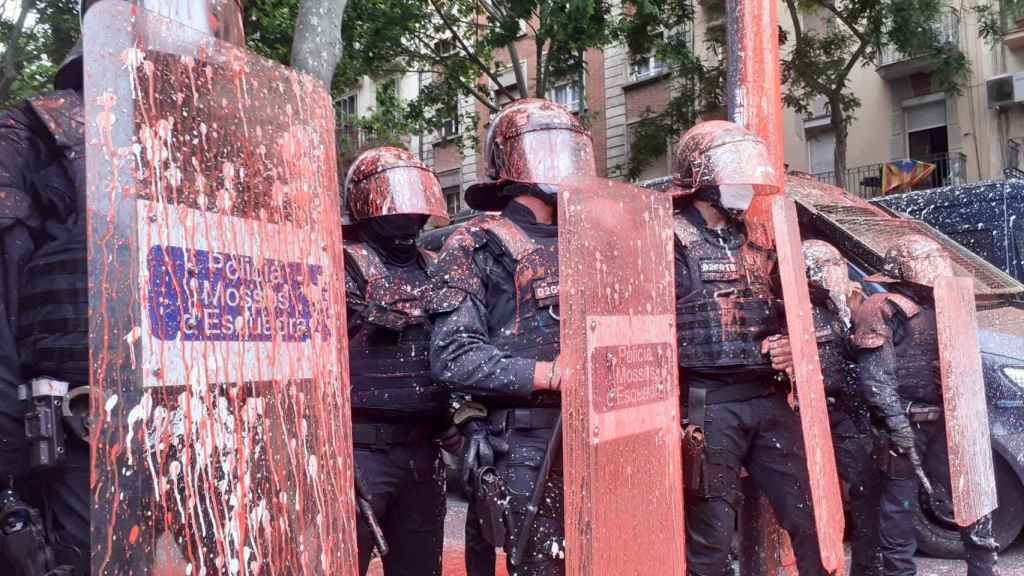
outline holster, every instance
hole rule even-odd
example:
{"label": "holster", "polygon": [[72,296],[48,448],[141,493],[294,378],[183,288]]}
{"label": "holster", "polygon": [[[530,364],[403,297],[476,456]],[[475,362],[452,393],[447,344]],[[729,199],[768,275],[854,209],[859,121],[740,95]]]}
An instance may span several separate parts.
{"label": "holster", "polygon": [[[21,500],[13,490],[0,491],[0,564],[8,568],[12,576],[75,576],[79,571],[70,563],[66,564],[62,563],[63,559],[55,557],[54,551],[48,541],[41,513]],[[78,563],[78,559],[71,562]]]}
{"label": "holster", "polygon": [[484,539],[495,547],[504,547],[508,533],[506,524],[507,518],[506,493],[504,484],[493,467],[484,467],[474,472],[476,488],[473,495],[473,502],[480,524],[481,534]]}
{"label": "holster", "polygon": [[705,451],[705,440],[703,428],[706,411],[706,389],[691,387],[688,392],[687,421],[684,425],[682,442],[683,453],[684,486],[687,490],[700,491],[703,484],[704,469],[707,465]]}

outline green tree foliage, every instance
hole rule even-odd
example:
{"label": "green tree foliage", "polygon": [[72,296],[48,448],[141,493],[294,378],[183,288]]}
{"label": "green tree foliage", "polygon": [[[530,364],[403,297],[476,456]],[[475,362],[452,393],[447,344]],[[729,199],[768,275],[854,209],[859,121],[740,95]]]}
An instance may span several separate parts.
{"label": "green tree foliage", "polygon": [[50,87],[56,69],[79,37],[78,20],[78,0],[24,0],[20,1],[4,0],[0,4],[0,88],[0,106],[4,106]]}
{"label": "green tree foliage", "polygon": [[[420,90],[415,100],[390,102],[393,129],[415,133],[436,130],[455,117],[463,126],[476,126],[473,113],[465,113],[459,118],[458,101],[470,96],[493,113],[503,102],[533,96],[544,97],[555,82],[579,77],[585,72],[585,50],[606,46],[616,34],[617,22],[611,15],[612,1],[592,0],[351,0],[343,23],[344,55],[339,67],[354,79],[366,75],[380,79],[412,72],[421,74]],[[519,62],[527,57],[519,51],[529,49],[533,60],[543,63],[528,76]],[[474,137],[474,130],[463,130],[468,137]],[[510,68],[516,81],[508,81]],[[531,37],[525,45],[520,39]],[[378,113],[384,107],[378,101]]]}
{"label": "green tree foliage", "polygon": [[[857,66],[874,65],[886,50],[935,62],[930,79],[935,90],[957,94],[969,71],[967,59],[954,41],[947,36],[941,25],[949,10],[943,0],[853,0],[838,4],[831,0],[785,0],[793,35],[792,41],[784,50],[783,63],[784,103],[798,112],[810,113],[816,100],[823,99],[835,138],[834,174],[837,186],[844,186],[848,129],[861,102],[849,85],[850,75]],[[816,15],[818,26],[806,26],[802,15]]]}

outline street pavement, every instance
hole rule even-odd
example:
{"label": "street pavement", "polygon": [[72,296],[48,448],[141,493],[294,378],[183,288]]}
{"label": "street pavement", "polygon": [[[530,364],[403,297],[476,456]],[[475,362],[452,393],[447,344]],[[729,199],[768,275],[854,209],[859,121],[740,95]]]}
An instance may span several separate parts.
{"label": "street pavement", "polygon": [[[463,533],[466,513],[466,503],[460,499],[452,497],[449,501],[448,513],[446,519],[444,566],[444,576],[465,576],[463,561],[464,541]],[[961,561],[957,561],[922,557],[918,557],[918,576],[960,576],[966,574],[966,565]],[[1024,576],[1024,537],[1000,555],[1000,566],[1001,576]],[[379,561],[375,560],[369,572],[370,576],[383,576]],[[506,576],[503,556],[496,576]]]}

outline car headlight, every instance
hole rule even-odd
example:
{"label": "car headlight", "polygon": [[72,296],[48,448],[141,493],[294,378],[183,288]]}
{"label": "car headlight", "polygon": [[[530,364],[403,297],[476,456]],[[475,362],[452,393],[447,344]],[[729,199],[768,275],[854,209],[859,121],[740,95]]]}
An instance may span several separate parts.
{"label": "car headlight", "polygon": [[1002,368],[1004,375],[1019,388],[1024,392],[1024,367],[1020,366],[1007,366]]}

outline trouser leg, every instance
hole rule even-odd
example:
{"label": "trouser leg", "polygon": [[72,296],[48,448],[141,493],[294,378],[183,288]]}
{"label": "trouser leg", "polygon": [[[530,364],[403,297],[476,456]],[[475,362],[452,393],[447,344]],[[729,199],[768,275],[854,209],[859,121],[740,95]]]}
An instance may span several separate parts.
{"label": "trouser leg", "polygon": [[916,568],[913,557],[917,547],[914,535],[913,515],[918,495],[918,487],[916,478],[894,478],[884,473],[882,482],[879,527],[879,540],[883,563],[883,568],[885,576],[915,576]]}
{"label": "trouser leg", "polygon": [[798,415],[791,409],[783,396],[776,395],[748,401],[747,411],[752,422],[757,422],[747,459],[744,463],[759,487],[771,504],[780,524],[789,534],[800,576],[828,575],[821,563],[819,544],[811,501],[810,485],[808,477],[803,439]]}
{"label": "trouser leg", "polygon": [[465,564],[467,576],[495,576],[496,554],[495,547],[484,539],[480,526],[476,508],[471,501],[468,507],[465,531]]}
{"label": "trouser leg", "polygon": [[702,485],[696,490],[688,490],[685,496],[687,573],[691,576],[721,576],[730,572],[730,547],[736,528],[736,519],[742,500],[739,481],[740,461],[747,450],[747,435],[745,429],[742,401],[707,406],[703,423],[705,438],[704,468],[702,472]]}
{"label": "trouser leg", "polygon": [[849,531],[851,551],[850,576],[878,576],[882,573],[881,560],[878,548],[878,502],[880,486],[879,472],[872,459],[872,442],[870,436],[858,429],[854,419],[840,410],[831,412],[833,442],[839,475],[848,490],[849,497],[850,523]]}
{"label": "trouser leg", "polygon": [[[509,434],[509,451],[497,459],[497,470],[505,484],[508,495],[508,514],[510,531],[506,551],[510,556],[518,540],[524,537],[524,527],[526,510],[542,464],[547,445],[553,429],[535,429],[531,430],[512,430]],[[537,514],[528,531],[527,542],[520,566],[512,566],[509,559],[508,568],[510,576],[563,576],[565,572],[564,560],[554,558],[547,552],[551,542],[564,542],[563,485],[561,466],[557,465],[548,477],[543,498]],[[561,461],[558,454],[556,461]]]}
{"label": "trouser leg", "polygon": [[67,459],[60,467],[45,474],[43,491],[45,502],[46,513],[50,521],[54,552],[58,562],[77,565],[82,574],[89,574],[90,536],[90,453],[88,445],[76,438],[69,436],[67,440]]}
{"label": "trouser leg", "polygon": [[404,470],[404,481],[393,495],[386,515],[381,517],[382,526],[389,546],[389,554],[382,559],[385,576],[440,576],[446,508],[444,470],[440,457],[439,448],[429,443],[404,446],[391,455],[402,455],[398,462],[392,461],[393,465]]}

